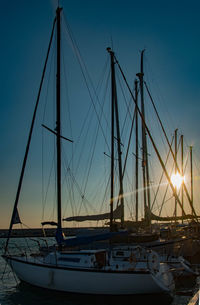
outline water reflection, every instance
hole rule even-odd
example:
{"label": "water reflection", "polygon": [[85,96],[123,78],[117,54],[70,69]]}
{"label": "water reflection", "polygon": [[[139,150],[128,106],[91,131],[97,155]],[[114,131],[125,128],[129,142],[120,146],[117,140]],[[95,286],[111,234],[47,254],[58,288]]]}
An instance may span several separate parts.
{"label": "water reflection", "polygon": [[173,299],[168,295],[149,295],[127,296],[97,296],[83,295],[67,293],[54,292],[44,289],[34,287],[24,283],[20,283],[13,292],[7,292],[4,297],[6,298],[6,305],[28,305],[26,304],[33,305],[65,305],[106,305],[139,304],[167,305],[171,304]]}

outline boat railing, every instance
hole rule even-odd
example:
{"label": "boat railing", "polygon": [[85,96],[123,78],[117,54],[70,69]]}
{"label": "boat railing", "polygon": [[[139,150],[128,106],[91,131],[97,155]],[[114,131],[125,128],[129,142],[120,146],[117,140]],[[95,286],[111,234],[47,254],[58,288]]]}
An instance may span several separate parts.
{"label": "boat railing", "polygon": [[[42,257],[41,248],[41,243],[39,240],[30,238],[27,240],[29,241],[25,240],[24,243],[19,245],[20,244],[15,241],[16,242],[10,242],[9,246],[7,250],[7,254],[10,255],[11,252],[13,256],[14,255],[27,258],[31,256],[34,257],[41,255]],[[46,247],[45,245],[45,248],[48,248],[48,243]]]}
{"label": "boat railing", "polygon": [[7,248],[7,252],[8,256],[11,256],[10,251],[12,252],[12,257],[13,255],[17,256],[24,257],[27,259],[27,252],[24,248],[19,246],[18,244],[14,243],[10,244],[11,247],[8,250]]}

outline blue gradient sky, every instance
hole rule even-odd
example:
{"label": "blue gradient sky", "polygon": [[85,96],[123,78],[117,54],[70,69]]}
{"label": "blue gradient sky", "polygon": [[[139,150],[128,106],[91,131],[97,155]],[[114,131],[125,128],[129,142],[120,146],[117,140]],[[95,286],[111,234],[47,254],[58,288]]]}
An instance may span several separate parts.
{"label": "blue gradient sky", "polygon": [[[200,154],[199,128],[200,100],[200,15],[200,1],[155,1],[103,0],[99,1],[85,0],[63,1],[61,5],[76,39],[88,69],[96,82],[105,62],[107,46],[112,45],[129,81],[133,81],[139,69],[139,50],[146,49],[145,60],[147,72],[146,77],[151,83],[155,98],[162,100],[161,116],[171,135],[175,128],[184,134],[188,145],[194,145],[194,153],[197,158]],[[1,1],[0,18],[0,29],[1,45],[0,49],[1,61],[1,68],[0,81],[1,85],[0,156],[0,229],[8,226],[14,200],[29,127],[41,75],[42,67],[46,54],[56,3],[50,0],[18,0]],[[32,220],[38,216],[36,209],[37,196],[30,201],[35,202],[29,209],[27,216],[33,226],[39,226],[39,221]],[[26,192],[32,186],[28,185],[22,198],[27,199]]]}

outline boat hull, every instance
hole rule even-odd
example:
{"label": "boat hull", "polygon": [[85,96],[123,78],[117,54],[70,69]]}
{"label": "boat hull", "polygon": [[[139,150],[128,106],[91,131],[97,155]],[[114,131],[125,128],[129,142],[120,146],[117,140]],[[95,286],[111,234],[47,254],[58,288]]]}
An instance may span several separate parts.
{"label": "boat hull", "polygon": [[53,265],[45,265],[38,263],[30,262],[20,258],[19,259],[6,256],[4,257],[19,279],[22,281],[38,287],[59,291],[77,293],[83,294],[120,295],[147,294],[169,292],[169,290],[157,280],[155,278],[150,272],[144,271],[128,271],[126,272],[112,271],[68,268],[64,267],[60,267]]}

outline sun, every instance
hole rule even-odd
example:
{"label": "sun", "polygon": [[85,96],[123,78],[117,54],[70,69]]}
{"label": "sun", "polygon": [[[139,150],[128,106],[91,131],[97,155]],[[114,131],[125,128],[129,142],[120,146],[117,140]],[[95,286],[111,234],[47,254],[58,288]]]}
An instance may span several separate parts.
{"label": "sun", "polygon": [[178,189],[180,188],[183,182],[185,182],[185,176],[180,175],[179,173],[175,173],[177,174],[172,174],[171,177],[171,181],[174,187],[176,187]]}

